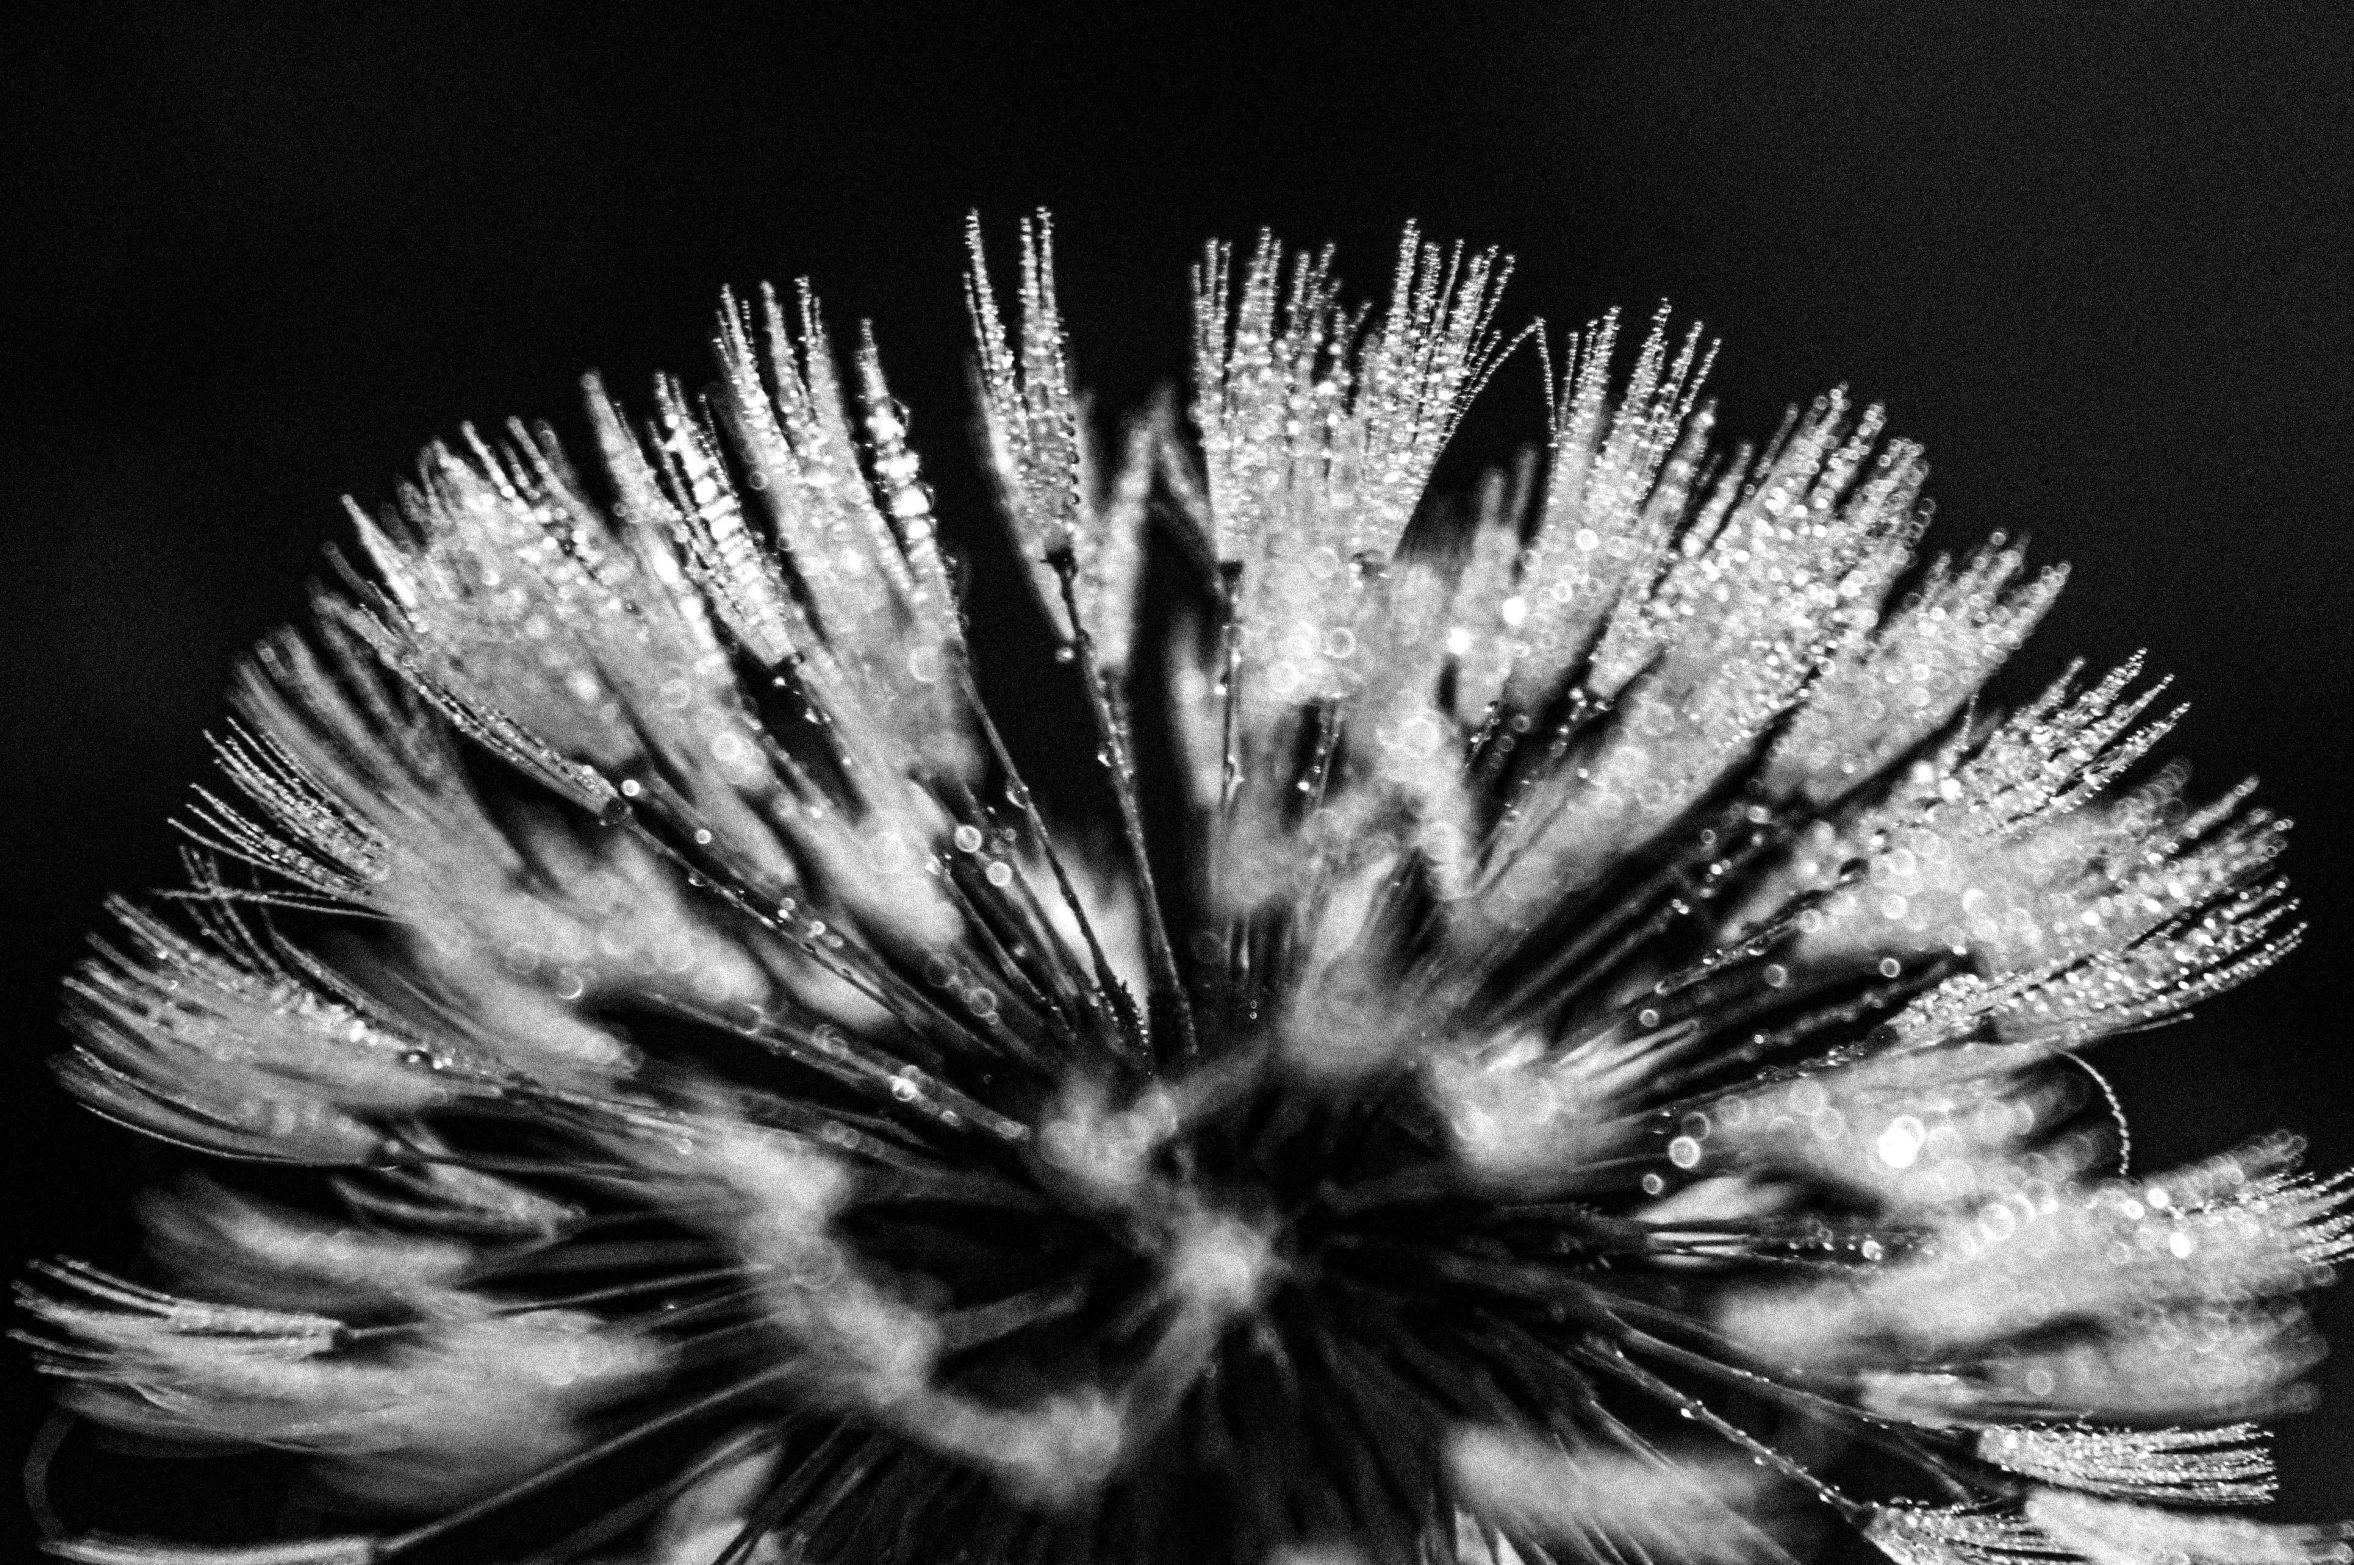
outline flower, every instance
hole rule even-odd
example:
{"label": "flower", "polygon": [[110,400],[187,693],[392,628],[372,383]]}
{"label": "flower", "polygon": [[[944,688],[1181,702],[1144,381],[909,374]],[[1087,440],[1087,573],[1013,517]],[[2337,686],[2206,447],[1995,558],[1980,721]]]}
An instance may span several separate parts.
{"label": "flower", "polygon": [[2131,1172],[2113,1094],[2081,1055],[2263,970],[2293,946],[2277,822],[2238,791],[2193,804],[2179,768],[2141,769],[2167,725],[2135,665],[1996,711],[1980,693],[2061,588],[2004,541],[1917,568],[1923,456],[1834,392],[1758,448],[1716,444],[1701,338],[1655,325],[1622,374],[1612,318],[1568,341],[1545,454],[1445,512],[1425,492],[1463,408],[1523,341],[1495,325],[1506,262],[1406,235],[1379,311],[1346,304],[1329,256],[1211,247],[1196,274],[1191,434],[1156,403],[1102,452],[1070,360],[1045,219],[1024,227],[1010,322],[975,233],[969,286],[985,447],[1011,532],[1057,637],[1103,766],[1107,852],[1050,823],[985,708],[931,497],[870,333],[843,371],[811,295],[722,306],[711,389],[662,381],[636,421],[589,381],[598,466],[583,474],[544,426],[431,447],[395,507],[352,516],[367,562],[246,665],[218,754],[230,785],[190,807],[192,888],[122,924],[73,982],[65,1082],[100,1114],[209,1154],[315,1170],[311,1206],[196,1183],[149,1212],[160,1287],[61,1262],[24,1289],[34,1345],[76,1414],[179,1447],[292,1450],[342,1532],[228,1552],[93,1532],[50,1543],[83,1562],[420,1559],[551,1493],[569,1497],[530,1559],[1136,1561],[1772,1557],[1826,1509],[1906,1564],[2345,1561],[2341,1532],[2185,1514],[2269,1495],[2259,1416],[2295,1402],[2317,1347],[2295,1301],[2354,1246],[2343,1182],[2309,1178],[2282,1137],[2155,1178]]}

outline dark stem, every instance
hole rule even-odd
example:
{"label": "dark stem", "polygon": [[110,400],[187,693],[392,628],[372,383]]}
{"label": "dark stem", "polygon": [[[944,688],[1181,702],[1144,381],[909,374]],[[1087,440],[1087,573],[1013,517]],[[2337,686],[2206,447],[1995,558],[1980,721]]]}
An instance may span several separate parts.
{"label": "dark stem", "polygon": [[1068,548],[1058,548],[1048,560],[1057,573],[1092,714],[1104,746],[1103,759],[1111,774],[1129,856],[1138,879],[1138,896],[1144,914],[1155,985],[1166,997],[1180,1033],[1180,1055],[1188,1061],[1198,1057],[1199,1047],[1190,1000],[1183,983],[1161,909],[1146,842],[1127,729],[1096,656],[1093,640],[1083,621],[1078,603],[1076,558]]}
{"label": "dark stem", "polygon": [[1853,1526],[1867,1521],[1870,1508],[1837,1490],[1790,1457],[1724,1417],[1701,1401],[1632,1362],[1617,1343],[1589,1335],[1573,1351],[1579,1359],[1634,1386],[1697,1422],[1763,1464],[1804,1487]]}
{"label": "dark stem", "polygon": [[[1049,865],[1059,892],[1081,930],[1096,976],[1096,992],[1089,997],[1092,1003],[1104,1004],[1106,998],[1123,992],[1042,817],[967,668],[967,697],[992,755],[1005,776],[1008,797],[1023,817],[1040,853]],[[1121,1006],[1105,1005],[1113,1014],[1115,1029],[1137,1057],[1150,1061],[1149,1041]]]}

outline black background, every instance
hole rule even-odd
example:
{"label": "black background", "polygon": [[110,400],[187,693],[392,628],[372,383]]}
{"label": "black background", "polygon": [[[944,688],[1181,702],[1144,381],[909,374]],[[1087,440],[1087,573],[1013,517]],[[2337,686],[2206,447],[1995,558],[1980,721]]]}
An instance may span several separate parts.
{"label": "black background", "polygon": [[[201,738],[234,655],[296,607],[344,491],[380,497],[423,439],[513,412],[571,420],[582,368],[635,388],[658,365],[696,372],[717,287],[813,275],[838,325],[871,315],[950,514],[976,539],[957,277],[960,218],[1054,207],[1080,371],[1115,404],[1183,370],[1185,269],[1199,240],[1272,226],[1296,242],[1338,241],[1344,274],[1377,287],[1400,219],[1518,253],[1507,313],[1570,323],[1615,302],[1640,315],[1663,295],[1727,339],[1718,377],[1730,428],[1763,432],[1785,402],[1845,380],[1929,446],[1946,547],[2006,528],[2078,572],[2023,664],[2029,676],[2146,647],[2196,704],[2174,743],[2213,789],[2255,770],[2271,803],[2301,821],[2290,859],[2314,934],[2287,966],[2180,1027],[2107,1050],[2149,1169],[2281,1123],[2310,1134],[2321,1164],[2354,1163],[2343,984],[2354,927],[2354,826],[2347,821],[2354,405],[2348,169],[2354,168],[2354,27],[2342,5],[1606,6],[956,7],[957,21],[890,5],[74,5],[4,24],[5,417],[0,419],[8,917],[5,1072],[14,1251],[109,1253],[124,1242],[123,1201],[167,1161],[67,1107],[46,1082],[58,980],[108,893],[170,878],[169,813],[204,765]],[[2354,1512],[2354,1357],[2324,1368],[2326,1402],[2284,1430],[2285,1515]],[[1536,380],[1524,365],[1492,390],[1473,448],[1498,450],[1537,431]],[[999,631],[993,684],[1020,721],[1031,664]],[[6,1454],[24,1449],[36,1398],[10,1357]],[[976,543],[976,610],[986,626],[1009,578]],[[2354,1299],[2325,1301],[2324,1325],[2354,1353]],[[1056,735],[1037,719],[1018,725],[1051,758]]]}

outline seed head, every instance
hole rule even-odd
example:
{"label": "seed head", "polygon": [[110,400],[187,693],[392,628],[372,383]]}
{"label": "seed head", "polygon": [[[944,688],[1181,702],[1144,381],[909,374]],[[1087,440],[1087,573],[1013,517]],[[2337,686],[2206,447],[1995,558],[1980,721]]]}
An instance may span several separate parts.
{"label": "seed head", "polygon": [[[2305,1565],[2348,1557],[2339,1533],[2175,1514],[2269,1495],[2260,1416],[2293,1403],[2316,1348],[2296,1302],[2354,1247],[2343,1182],[2308,1178],[2285,1137],[2152,1178],[2132,1172],[2116,1100],[2082,1053],[2253,976],[2294,945],[2276,821],[2236,789],[2207,804],[2143,758],[2168,728],[2138,667],[2062,678],[2009,713],[1982,693],[2061,588],[2005,539],[1921,566],[1923,454],[1835,391],[1758,446],[1722,446],[1700,390],[1712,349],[1658,320],[1626,366],[1612,316],[1554,347],[1495,325],[1508,262],[1406,234],[1382,303],[1351,304],[1326,253],[1211,246],[1196,273],[1193,394],[1148,405],[1103,445],[1057,305],[1051,228],[1024,226],[1009,319],[975,227],[969,285],[985,463],[1067,671],[1025,698],[1089,728],[1101,769],[1034,795],[985,707],[962,604],[910,427],[867,332],[844,367],[811,294],[722,305],[708,390],[664,379],[634,415],[590,379],[591,470],[540,426],[431,446],[393,506],[353,513],[364,560],[239,674],[216,790],[188,809],[190,889],[134,907],[71,984],[66,1084],[99,1114],[226,1161],[224,1174],[152,1202],[153,1285],[62,1262],[24,1285],[28,1336],[73,1413],[177,1448],[295,1452],[332,1535],[229,1550],[68,1532],[51,1549],[96,1565],[511,1559],[1147,1564],[1781,1558],[1832,1513],[1905,1565]],[[1450,506],[1426,491],[1465,405],[1530,340],[1554,389],[1545,449]],[[241,1190],[251,1163],[310,1171]]]}

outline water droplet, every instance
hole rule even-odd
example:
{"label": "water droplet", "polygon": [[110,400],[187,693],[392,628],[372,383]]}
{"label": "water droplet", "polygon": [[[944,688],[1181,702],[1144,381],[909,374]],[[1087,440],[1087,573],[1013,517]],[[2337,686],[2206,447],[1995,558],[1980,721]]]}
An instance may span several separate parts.
{"label": "water droplet", "polygon": [[1902,1115],[1892,1120],[1875,1142],[1875,1150],[1881,1161],[1891,1168],[1901,1170],[1911,1167],[1917,1160],[1927,1139],[1923,1123],[1912,1115]]}

